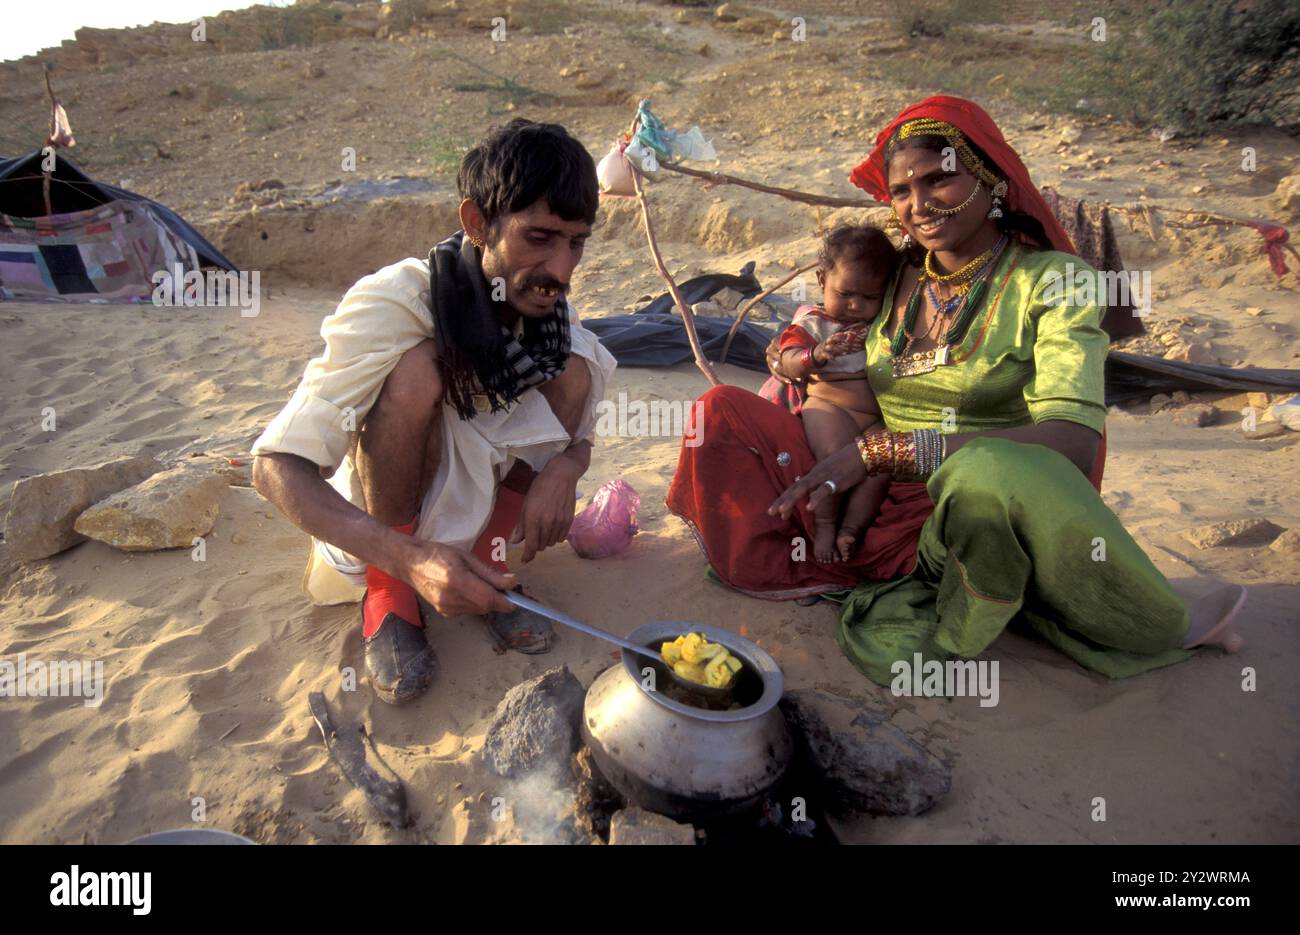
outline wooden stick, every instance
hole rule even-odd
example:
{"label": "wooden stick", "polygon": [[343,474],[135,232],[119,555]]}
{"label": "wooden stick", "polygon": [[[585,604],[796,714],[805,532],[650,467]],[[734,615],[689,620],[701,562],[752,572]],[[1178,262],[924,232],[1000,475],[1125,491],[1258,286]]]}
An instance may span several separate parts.
{"label": "wooden stick", "polygon": [[723,384],[702,351],[695,325],[694,314],[681,295],[675,282],[665,265],[657,245],[647,199],[640,180],[639,172],[629,161],[635,190],[639,201],[651,253],[659,273],[666,283],[682,315],[689,342],[695,356],[695,363],[713,387]]}
{"label": "wooden stick", "polygon": [[818,265],[817,260],[796,270],[786,277],[745,303],[738,311],[735,320],[729,330],[720,355],[720,363],[725,363],[734,337],[752,307],[800,275],[815,269]]}
{"label": "wooden stick", "polygon": [[[46,144],[57,149],[54,145],[53,141],[56,131],[56,123],[55,118],[57,103],[50,80],[50,67],[48,63],[43,63],[43,71],[46,88],[50,103],[50,123]],[[42,189],[47,218],[53,215],[50,193],[51,171],[43,169],[43,182]]]}
{"label": "wooden stick", "polygon": [[880,203],[870,200],[816,195],[791,189],[770,186],[719,172],[711,172],[689,168],[677,164],[659,163],[662,169],[702,179],[714,184],[731,184],[782,197],[794,201],[808,204],[832,207],[849,207],[862,208],[885,207]]}

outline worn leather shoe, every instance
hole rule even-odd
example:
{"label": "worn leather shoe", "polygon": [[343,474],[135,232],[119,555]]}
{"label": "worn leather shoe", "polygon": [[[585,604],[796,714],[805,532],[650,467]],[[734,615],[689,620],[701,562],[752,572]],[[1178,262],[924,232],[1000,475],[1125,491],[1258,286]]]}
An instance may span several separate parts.
{"label": "worn leather shoe", "polygon": [[395,613],[389,612],[383,619],[377,631],[364,641],[364,660],[367,673],[376,695],[389,704],[400,705],[413,700],[423,694],[431,684],[436,666],[435,656],[427,641],[424,629],[407,621]]}

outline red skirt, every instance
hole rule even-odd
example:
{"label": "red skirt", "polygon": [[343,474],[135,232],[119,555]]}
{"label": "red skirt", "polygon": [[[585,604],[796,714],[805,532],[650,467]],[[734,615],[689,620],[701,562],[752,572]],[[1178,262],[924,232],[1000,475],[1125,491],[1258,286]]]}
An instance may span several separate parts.
{"label": "red skirt", "polygon": [[667,508],[689,524],[715,573],[729,586],[759,598],[786,600],[855,586],[864,579],[889,580],[913,571],[920,528],[934,509],[924,483],[892,482],[879,513],[850,561],[821,564],[812,555],[814,516],[803,501],[786,521],[766,513],[773,501],[816,464],[799,418],[784,408],[736,386],[720,386],[707,391],[692,409],[691,423],[666,500]]}

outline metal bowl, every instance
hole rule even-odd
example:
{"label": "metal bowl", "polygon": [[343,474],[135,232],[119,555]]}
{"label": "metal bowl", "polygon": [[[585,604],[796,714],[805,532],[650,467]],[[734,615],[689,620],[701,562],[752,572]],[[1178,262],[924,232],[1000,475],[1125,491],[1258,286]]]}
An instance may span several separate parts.
{"label": "metal bowl", "polygon": [[795,750],[785,719],[776,707],[783,693],[783,676],[774,659],[757,645],[729,631],[690,623],[666,621],[641,626],[627,638],[634,643],[655,647],[686,632],[697,632],[710,641],[721,643],[746,665],[738,676],[733,696],[739,707],[733,710],[714,710],[681,701],[642,686],[646,682],[660,686],[671,684],[662,670],[651,680],[644,674],[649,662],[625,650],[622,661],[596,678],[585,697],[582,735],[603,775],[631,802],[673,818],[703,819],[735,814],[756,806],[784,775]]}

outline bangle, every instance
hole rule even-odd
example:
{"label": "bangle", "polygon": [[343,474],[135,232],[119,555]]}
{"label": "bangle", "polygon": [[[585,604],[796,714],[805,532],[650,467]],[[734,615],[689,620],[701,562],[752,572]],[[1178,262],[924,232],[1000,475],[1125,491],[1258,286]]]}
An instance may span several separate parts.
{"label": "bangle", "polygon": [[914,431],[896,433],[895,446],[896,451],[893,473],[898,476],[915,477],[918,472],[916,435]]}
{"label": "bangle", "polygon": [[808,370],[813,371],[819,369],[821,365],[816,361],[815,354],[815,348],[805,348],[801,356],[801,362]]}
{"label": "bangle", "polygon": [[859,437],[857,441],[860,455],[866,468],[868,476],[892,472],[895,460],[895,433],[884,431],[878,431]]}

